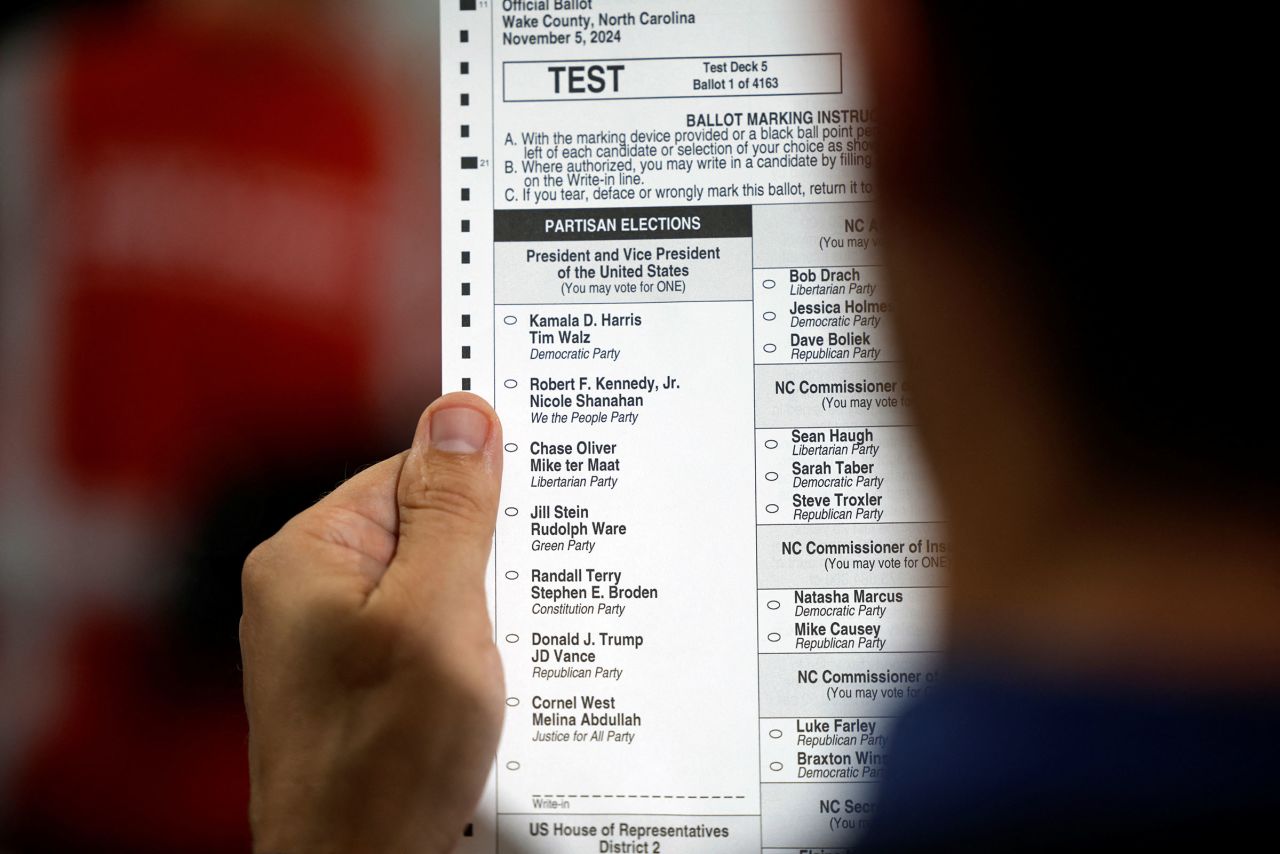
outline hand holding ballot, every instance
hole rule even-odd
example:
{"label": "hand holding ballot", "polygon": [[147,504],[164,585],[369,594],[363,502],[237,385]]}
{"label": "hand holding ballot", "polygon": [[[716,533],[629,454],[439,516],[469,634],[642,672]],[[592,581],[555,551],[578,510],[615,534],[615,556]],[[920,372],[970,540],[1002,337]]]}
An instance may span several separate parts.
{"label": "hand holding ballot", "polygon": [[502,464],[501,426],[494,411],[477,396],[459,392],[439,399],[423,414],[411,449],[361,472],[292,520],[248,557],[243,572],[244,613],[240,628],[250,732],[251,814],[258,851],[434,852],[451,850],[469,819],[491,764],[502,720],[503,679],[486,607],[484,576],[494,529]]}

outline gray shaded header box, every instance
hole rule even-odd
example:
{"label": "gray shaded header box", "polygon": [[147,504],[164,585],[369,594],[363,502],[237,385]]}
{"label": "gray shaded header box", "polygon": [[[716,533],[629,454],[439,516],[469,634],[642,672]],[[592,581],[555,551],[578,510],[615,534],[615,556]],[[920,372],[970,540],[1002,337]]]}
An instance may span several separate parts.
{"label": "gray shaded header box", "polygon": [[874,206],[867,201],[835,204],[761,204],[754,207],[754,266],[758,268],[785,267],[828,267],[878,264],[880,256],[879,245],[879,226]]}
{"label": "gray shaded header box", "polygon": [[756,365],[756,428],[773,428],[835,426],[881,426],[910,424],[915,419],[910,396],[905,389],[895,363],[840,363],[836,364],[796,364]]}

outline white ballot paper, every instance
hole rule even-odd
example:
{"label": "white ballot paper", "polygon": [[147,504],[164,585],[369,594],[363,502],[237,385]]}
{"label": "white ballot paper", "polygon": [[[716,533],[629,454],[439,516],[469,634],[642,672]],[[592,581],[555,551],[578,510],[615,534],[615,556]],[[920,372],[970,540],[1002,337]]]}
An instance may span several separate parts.
{"label": "white ballot paper", "polygon": [[689,0],[653,6],[626,0],[441,0],[443,387],[470,390],[494,402],[506,429],[504,492],[489,580],[495,637],[506,664],[507,720],[489,785],[461,851],[683,854],[687,852],[810,851],[855,847],[872,816],[895,717],[937,678],[946,541],[913,434],[912,392],[899,376],[874,200],[875,116],[868,101],[848,2]]}

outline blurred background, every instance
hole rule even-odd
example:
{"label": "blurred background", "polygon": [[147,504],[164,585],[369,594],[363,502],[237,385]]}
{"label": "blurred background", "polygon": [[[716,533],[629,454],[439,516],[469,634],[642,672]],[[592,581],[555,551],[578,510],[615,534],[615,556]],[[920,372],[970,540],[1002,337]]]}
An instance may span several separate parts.
{"label": "blurred background", "polygon": [[0,852],[248,852],[246,736],[238,666],[239,571],[245,553],[297,511],[359,468],[406,446],[421,408],[439,393],[437,40],[434,3],[393,0],[341,4],[298,0],[168,0],[164,2],[23,2],[0,10]]}

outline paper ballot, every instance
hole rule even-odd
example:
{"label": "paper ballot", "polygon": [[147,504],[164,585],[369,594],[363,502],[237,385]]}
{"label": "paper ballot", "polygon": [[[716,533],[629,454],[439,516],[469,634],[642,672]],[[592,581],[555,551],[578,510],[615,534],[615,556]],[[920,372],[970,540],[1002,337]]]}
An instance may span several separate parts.
{"label": "paper ballot", "polygon": [[873,814],[895,716],[937,676],[947,542],[914,439],[912,392],[900,377],[875,209],[875,121],[861,73],[850,3],[789,0],[686,0],[655,5],[613,0],[443,0],[442,17],[443,387],[470,390],[492,400],[505,426],[505,477],[489,581],[496,640],[504,657],[508,709],[491,779],[462,852],[794,852],[854,847]]}

